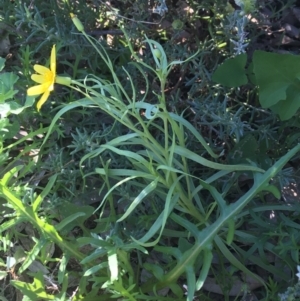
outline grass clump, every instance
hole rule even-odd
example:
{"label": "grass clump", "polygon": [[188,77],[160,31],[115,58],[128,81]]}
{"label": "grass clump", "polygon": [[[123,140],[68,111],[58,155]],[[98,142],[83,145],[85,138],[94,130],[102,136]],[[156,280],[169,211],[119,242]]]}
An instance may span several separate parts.
{"label": "grass clump", "polygon": [[[11,300],[208,300],[246,300],[250,297],[260,300],[297,300],[297,283],[293,276],[299,261],[298,247],[299,237],[298,232],[299,206],[296,200],[299,152],[298,111],[284,121],[273,109],[261,107],[259,100],[261,85],[252,81],[230,87],[216,82],[214,75],[221,62],[226,74],[226,59],[234,59],[245,54],[245,64],[252,65],[251,47],[258,48],[261,12],[267,5],[252,2],[218,3],[207,1],[202,5],[195,1],[182,1],[176,5],[163,0],[148,4],[137,1],[116,1],[111,4],[77,3],[73,7],[67,2],[47,3],[40,1],[28,6],[7,1],[7,11],[1,15],[1,23],[12,46],[12,54],[1,60],[1,174],[0,189],[2,216],[1,224],[2,284],[1,297]],[[39,113],[34,109],[35,96],[26,96],[26,91],[34,85],[31,79],[34,64],[50,66],[50,50],[56,44],[56,61],[55,86]],[[289,8],[276,2],[276,10],[270,18],[279,18],[281,11]],[[46,75],[40,84],[47,82]],[[256,24],[250,21],[256,16]]]}

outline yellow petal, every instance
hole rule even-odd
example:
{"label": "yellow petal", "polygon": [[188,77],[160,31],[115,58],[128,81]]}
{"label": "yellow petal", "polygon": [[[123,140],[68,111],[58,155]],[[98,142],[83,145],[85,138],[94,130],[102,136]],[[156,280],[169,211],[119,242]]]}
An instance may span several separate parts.
{"label": "yellow petal", "polygon": [[35,66],[34,64],[34,70],[38,73],[42,75],[50,71],[49,68],[46,67],[41,65],[36,64]]}
{"label": "yellow petal", "polygon": [[53,45],[51,53],[50,64],[50,68],[54,75],[54,79],[56,75],[56,45]]}
{"label": "yellow petal", "polygon": [[45,83],[45,77],[46,76],[42,75],[33,74],[32,76],[31,74],[31,79],[36,82],[41,84]]}
{"label": "yellow petal", "polygon": [[42,96],[38,102],[37,105],[37,110],[40,111],[41,106],[46,102],[50,94],[50,91],[46,91]]}
{"label": "yellow petal", "polygon": [[49,83],[45,83],[43,84],[31,87],[27,89],[27,95],[30,96],[38,95],[43,93],[49,89]]}
{"label": "yellow petal", "polygon": [[51,91],[50,92],[54,90],[54,84],[51,82],[50,82],[48,87],[47,90],[47,91]]}

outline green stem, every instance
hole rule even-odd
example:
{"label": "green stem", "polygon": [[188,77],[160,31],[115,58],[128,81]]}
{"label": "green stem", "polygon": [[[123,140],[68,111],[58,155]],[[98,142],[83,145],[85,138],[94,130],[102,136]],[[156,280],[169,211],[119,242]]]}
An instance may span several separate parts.
{"label": "green stem", "polygon": [[48,131],[50,127],[46,127],[44,128],[40,128],[37,130],[33,132],[27,133],[29,134],[23,137],[24,138],[19,139],[14,143],[11,144],[3,148],[2,151],[4,151],[13,148],[19,144],[25,142],[23,141],[29,140],[29,139],[39,135],[44,134]]}

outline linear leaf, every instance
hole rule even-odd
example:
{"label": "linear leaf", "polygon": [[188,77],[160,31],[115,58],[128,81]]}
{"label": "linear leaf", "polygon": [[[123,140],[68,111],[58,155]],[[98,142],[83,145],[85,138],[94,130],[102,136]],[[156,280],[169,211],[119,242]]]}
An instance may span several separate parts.
{"label": "linear leaf", "polygon": [[47,242],[48,241],[42,238],[38,241],[36,243],[32,249],[28,252],[26,257],[24,261],[19,270],[19,273],[21,273],[24,271],[31,265],[38,255],[43,247]]}
{"label": "linear leaf", "polygon": [[50,177],[48,182],[46,186],[40,194],[33,202],[32,207],[34,212],[36,212],[38,210],[41,203],[43,199],[47,196],[54,184],[57,178],[57,175],[54,175]]}
{"label": "linear leaf", "polygon": [[[67,225],[69,224],[78,218],[79,217],[84,216],[87,214],[84,212],[79,212],[75,213],[69,216],[64,218],[59,224],[55,225],[56,230],[60,231],[61,230]],[[79,207],[78,208],[79,210]]]}
{"label": "linear leaf", "polygon": [[140,193],[133,201],[129,207],[123,215],[117,222],[119,222],[123,220],[128,217],[140,202],[150,193],[156,188],[159,178],[157,178],[145,187]]}
{"label": "linear leaf", "polygon": [[[169,190],[166,198],[165,205],[164,209],[159,217],[154,224],[155,226],[150,228],[150,229],[139,241],[135,240],[137,243],[145,247],[151,247],[157,244],[158,243],[160,239],[166,224],[169,215],[175,206],[179,198],[179,194],[174,194],[174,190],[175,190],[178,183],[182,177],[182,176],[177,178],[177,179],[172,185]],[[155,234],[159,227],[161,228],[160,232],[158,236],[154,241],[149,243],[143,242],[142,244],[141,240],[147,241],[144,239],[148,239],[151,237]]]}
{"label": "linear leaf", "polygon": [[200,164],[207,167],[214,169],[224,170],[237,171],[247,171],[264,172],[264,170],[260,168],[254,166],[248,165],[226,165],[213,162],[206,159],[202,157],[187,149],[180,146],[176,146],[175,149],[175,153],[176,153]]}

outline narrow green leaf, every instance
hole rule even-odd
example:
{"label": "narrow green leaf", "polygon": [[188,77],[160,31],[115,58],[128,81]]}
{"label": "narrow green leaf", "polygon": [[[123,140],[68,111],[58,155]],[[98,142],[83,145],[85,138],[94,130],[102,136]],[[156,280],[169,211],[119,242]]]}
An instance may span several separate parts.
{"label": "narrow green leaf", "polygon": [[27,220],[23,217],[17,217],[15,218],[11,218],[7,221],[1,224],[0,227],[0,233],[9,229],[12,227],[16,227],[18,224],[23,222]]}
{"label": "narrow green leaf", "polygon": [[173,212],[170,216],[171,219],[177,223],[182,226],[190,232],[193,236],[197,238],[199,231],[195,224],[190,222],[186,219],[178,215]]}
{"label": "narrow green leaf", "polygon": [[118,273],[119,275],[118,266],[118,262],[116,250],[117,249],[113,248],[108,251],[108,265],[110,272],[110,281],[113,282],[117,280],[118,280]]}
{"label": "narrow green leaf", "polygon": [[[145,73],[141,66],[135,62],[129,62],[128,64],[134,65],[140,72],[144,79],[146,84],[144,95],[141,100],[139,101],[144,102],[148,94],[149,88],[149,81],[146,75],[148,73]],[[140,98],[143,95],[139,95]]]}
{"label": "narrow green leaf", "polygon": [[286,216],[280,212],[279,214],[280,218],[284,221],[285,225],[295,229],[300,230],[300,224],[296,222],[293,221]]}
{"label": "narrow green leaf", "polygon": [[[65,218],[59,223],[55,225],[56,230],[60,231],[66,226],[71,223],[79,217],[86,216],[86,213],[82,212],[79,212],[72,214],[69,216]],[[79,207],[78,208],[79,210]]]}
{"label": "narrow green leaf", "polygon": [[42,145],[44,145],[51,134],[53,128],[61,116],[65,113],[75,108],[80,107],[85,107],[89,106],[94,105],[93,101],[92,100],[87,98],[82,98],[84,99],[81,99],[72,103],[70,103],[64,106],[63,107],[53,118],[48,130],[47,131]]}
{"label": "narrow green leaf", "polygon": [[96,209],[95,208],[94,213],[99,210],[106,201],[106,200],[108,197],[112,192],[114,190],[119,186],[131,180],[137,178],[133,176],[134,177],[127,177],[127,178],[120,181],[111,187],[108,191],[103,198],[103,199]]}
{"label": "narrow green leaf", "polygon": [[230,219],[229,221],[228,219],[228,230],[226,238],[226,242],[229,246],[233,241],[235,230],[235,223],[234,219]]}
{"label": "narrow green leaf", "polygon": [[37,212],[42,201],[48,194],[53,186],[57,178],[57,175],[54,175],[50,177],[48,182],[46,186],[40,194],[33,202],[32,207],[34,212]]}
{"label": "narrow green leaf", "polygon": [[58,283],[61,284],[63,283],[64,279],[66,276],[66,268],[69,260],[69,256],[67,254],[63,254],[62,258],[61,258],[59,267],[58,272]]}
{"label": "narrow green leaf", "polygon": [[246,274],[256,279],[264,285],[264,280],[260,277],[252,272],[244,265],[238,260],[236,256],[232,254],[225,244],[223,242],[221,238],[217,235],[216,236],[214,241],[222,253],[223,255],[230,263],[241,271],[242,271]]}
{"label": "narrow green leaf", "polygon": [[220,156],[216,154],[215,154],[203,137],[200,134],[193,125],[184,118],[183,117],[173,113],[169,113],[171,118],[176,121],[183,125],[186,129],[188,129],[201,144],[206,150],[209,154],[211,156],[214,158],[218,158]]}
{"label": "narrow green leaf", "polygon": [[29,283],[16,280],[11,280],[10,283],[19,290],[20,290],[23,295],[29,297],[31,301],[38,301],[42,299],[45,300],[53,300],[56,298],[55,295],[50,295],[46,293],[45,289],[45,285],[43,277],[43,273],[39,272],[35,274],[35,276],[34,280],[32,284]]}
{"label": "narrow green leaf", "polygon": [[100,270],[108,267],[108,263],[106,262],[102,262],[104,263],[99,264],[95,266],[94,266],[86,271],[85,272],[83,276],[86,277],[92,275],[96,273]]}
{"label": "narrow green leaf", "polygon": [[146,262],[146,263],[143,264],[143,268],[147,269],[145,270],[152,272],[155,277],[156,278],[160,280],[160,278],[161,280],[164,274],[164,272],[163,268],[156,264],[151,264]]}
{"label": "narrow green leaf", "polygon": [[203,251],[203,263],[199,277],[196,283],[196,289],[197,291],[201,289],[207,277],[212,262],[213,256],[212,252],[210,248],[205,248]]}
{"label": "narrow green leaf", "polygon": [[2,71],[5,65],[5,63],[6,59],[1,57],[0,58],[0,71]]}
{"label": "narrow green leaf", "polygon": [[[166,214],[164,209],[160,214],[156,220],[145,235],[141,238],[138,240],[134,240],[136,239],[132,238],[134,241],[140,245],[143,245],[156,234],[159,229],[162,226],[165,214]],[[179,198],[179,196],[177,195],[173,197],[170,206],[167,208],[169,209],[167,214],[169,215],[173,210]],[[152,243],[147,243],[151,246],[153,246]]]}
{"label": "narrow green leaf", "polygon": [[196,289],[196,278],[193,266],[191,265],[189,265],[185,267],[185,270],[187,278],[187,288],[188,292],[187,297],[187,301],[193,301],[195,296],[194,296]]}
{"label": "narrow green leaf", "polygon": [[217,190],[215,187],[209,184],[204,181],[200,180],[200,183],[203,187],[204,188],[208,190],[211,194],[214,199],[218,204],[221,211],[221,213],[222,215],[226,206],[226,203],[222,196]]}
{"label": "narrow green leaf", "polygon": [[140,203],[144,198],[156,188],[159,178],[157,178],[145,187],[140,193],[133,201],[126,211],[119,220],[116,221],[119,222],[120,222],[127,218],[132,212]]}
{"label": "narrow green leaf", "polygon": [[[136,133],[130,133],[132,134],[128,134],[121,136],[120,136],[112,140],[96,149],[88,153],[87,155],[83,156],[81,160],[80,159],[80,164],[83,164],[84,161],[91,158],[98,156],[107,149],[109,149],[118,153],[121,152],[121,156],[122,155],[126,156],[126,153],[121,150],[119,150],[114,146],[123,145],[125,141],[130,141],[130,140],[139,135]],[[132,152],[127,153],[133,156],[133,157],[138,158],[142,160],[142,162],[146,163],[145,159],[139,155],[135,156],[133,155],[134,153]]]}
{"label": "narrow green leaf", "polygon": [[[172,211],[176,204],[179,198],[179,194],[174,194],[174,190],[175,190],[182,176],[180,176],[174,182],[170,188],[167,195],[164,209],[162,213],[162,219],[158,218],[155,223],[155,226],[152,226],[150,229],[139,241],[135,240],[134,241],[141,245],[145,247],[151,247],[155,245],[159,242],[166,224],[168,218],[171,211]],[[143,242],[141,242],[141,241],[154,235],[156,231],[154,230],[158,230],[158,226],[162,228],[161,229],[160,232],[158,236],[154,241],[149,243]],[[156,222],[159,221],[159,223]]]}
{"label": "narrow green leaf", "polygon": [[[254,256],[253,254],[249,254],[244,250],[237,245],[233,243],[232,247],[237,250],[238,253],[242,255],[244,260],[246,261],[246,260],[260,267],[264,270],[269,272],[269,273],[274,275],[278,275],[285,281],[289,281],[290,279],[289,275],[285,273],[284,272],[283,274],[281,269],[276,267],[268,262],[263,262],[261,259],[260,255],[258,256]],[[236,256],[232,255],[228,249],[227,251],[226,258],[235,266],[246,274],[256,279],[266,287],[265,283],[263,279],[246,268],[242,263],[238,261],[236,263]],[[291,267],[293,266],[293,262],[290,266]],[[274,247],[273,245],[273,249],[274,251]]]}
{"label": "narrow green leaf", "polygon": [[[127,176],[140,177],[154,180],[155,178],[155,176],[150,174],[147,172],[140,171],[136,170],[124,169],[109,169],[109,175],[110,177],[121,176]],[[103,175],[107,174],[105,168],[97,168],[96,167],[95,172],[101,175]]]}
{"label": "narrow green leaf", "polygon": [[204,158],[185,148],[176,145],[175,149],[175,153],[176,153],[202,165],[213,169],[223,170],[234,171],[247,171],[264,172],[264,170],[260,168],[250,165],[226,165],[213,162],[208,160]]}
{"label": "narrow green leaf", "polygon": [[6,173],[5,174],[1,180],[2,185],[7,185],[11,179],[15,176],[15,174],[19,172],[23,167],[22,165],[18,165],[20,166],[16,166],[11,169]]}
{"label": "narrow green leaf", "polygon": [[34,246],[27,254],[27,255],[23,263],[19,269],[19,272],[22,273],[28,268],[36,258],[45,244],[47,243],[47,240],[41,238]]}

